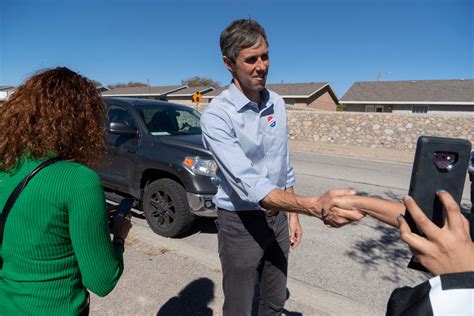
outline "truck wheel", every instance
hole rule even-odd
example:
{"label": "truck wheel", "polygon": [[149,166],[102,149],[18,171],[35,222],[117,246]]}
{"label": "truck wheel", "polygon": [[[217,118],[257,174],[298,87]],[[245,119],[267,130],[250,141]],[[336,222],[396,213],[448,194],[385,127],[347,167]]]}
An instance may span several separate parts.
{"label": "truck wheel", "polygon": [[189,208],[185,190],[180,184],[173,180],[164,178],[154,181],[146,187],[142,205],[142,209],[144,213],[149,226],[157,234],[166,237],[175,237],[185,232],[192,224],[194,217]]}

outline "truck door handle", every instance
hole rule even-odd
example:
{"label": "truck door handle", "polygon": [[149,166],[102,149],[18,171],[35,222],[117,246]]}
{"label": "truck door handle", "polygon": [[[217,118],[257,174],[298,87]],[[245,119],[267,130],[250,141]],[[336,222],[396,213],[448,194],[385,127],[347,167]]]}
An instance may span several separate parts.
{"label": "truck door handle", "polygon": [[127,152],[132,154],[136,154],[136,150],[132,149],[127,149]]}

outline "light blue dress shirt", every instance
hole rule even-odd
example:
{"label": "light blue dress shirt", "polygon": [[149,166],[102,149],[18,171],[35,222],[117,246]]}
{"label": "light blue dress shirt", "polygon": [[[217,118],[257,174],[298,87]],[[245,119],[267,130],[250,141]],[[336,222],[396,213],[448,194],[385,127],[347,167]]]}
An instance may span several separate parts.
{"label": "light blue dress shirt", "polygon": [[288,141],[286,108],[283,99],[275,93],[266,89],[261,92],[262,100],[260,106],[248,99],[235,85],[231,84],[229,88],[213,99],[201,117],[201,124],[204,146],[211,151],[218,166],[216,177],[218,181],[218,190],[213,200],[217,207],[232,211],[237,210],[265,210],[258,204],[266,195],[276,188],[285,189],[293,186],[295,181],[293,169],[290,160]]}

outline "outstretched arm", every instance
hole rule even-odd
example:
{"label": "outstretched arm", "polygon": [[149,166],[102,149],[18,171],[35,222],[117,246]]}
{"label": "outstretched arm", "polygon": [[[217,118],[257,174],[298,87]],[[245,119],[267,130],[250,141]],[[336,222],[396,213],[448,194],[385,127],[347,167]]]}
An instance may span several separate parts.
{"label": "outstretched arm", "polygon": [[293,212],[317,217],[323,220],[328,225],[335,227],[339,227],[352,222],[359,220],[365,216],[358,211],[348,210],[341,207],[336,210],[329,212],[330,201],[335,197],[341,195],[346,197],[356,193],[355,191],[348,189],[331,190],[318,197],[319,196],[302,196],[278,189],[275,189],[265,196],[260,202],[262,206],[268,209],[278,209],[289,212]]}
{"label": "outstretched arm", "polygon": [[383,199],[354,195],[347,196],[341,195],[333,197],[329,203],[330,212],[336,212],[342,210],[360,211],[394,227],[398,227],[397,216],[405,213],[405,205],[399,202],[385,200]]}

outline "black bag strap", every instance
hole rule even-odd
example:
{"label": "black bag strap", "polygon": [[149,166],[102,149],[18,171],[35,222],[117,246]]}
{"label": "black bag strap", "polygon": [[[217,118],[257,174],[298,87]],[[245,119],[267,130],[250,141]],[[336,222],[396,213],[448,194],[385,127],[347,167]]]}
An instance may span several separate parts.
{"label": "black bag strap", "polygon": [[19,195],[26,186],[31,179],[42,169],[61,160],[60,156],[48,159],[40,164],[29,173],[16,187],[8,199],[6,203],[0,216],[0,244],[2,244],[5,224],[9,213]]}

